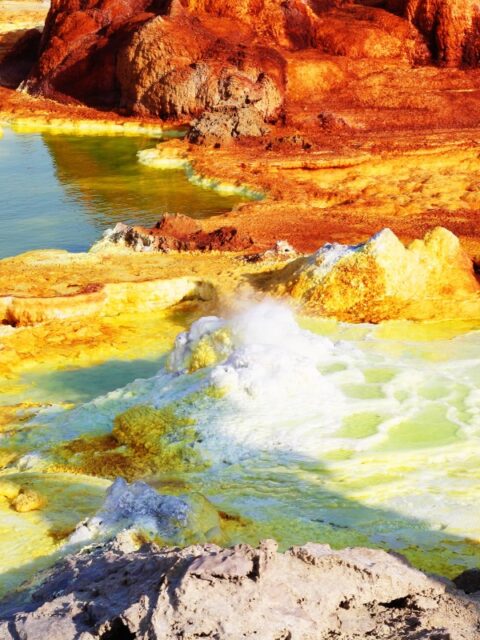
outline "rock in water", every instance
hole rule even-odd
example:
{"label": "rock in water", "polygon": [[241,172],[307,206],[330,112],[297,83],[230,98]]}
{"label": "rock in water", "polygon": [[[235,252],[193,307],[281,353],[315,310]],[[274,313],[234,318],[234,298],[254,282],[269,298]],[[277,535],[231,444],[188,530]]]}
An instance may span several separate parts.
{"label": "rock in water", "polygon": [[193,535],[197,539],[212,539],[205,536],[209,532],[218,535],[220,525],[219,516],[211,504],[199,494],[194,494],[187,497],[179,497],[161,494],[144,482],[139,481],[128,484],[123,478],[117,478],[108,491],[104,504],[95,516],[79,524],[68,540],[67,545],[86,544],[94,541],[111,538],[119,532],[126,529],[171,542],[186,543]]}
{"label": "rock in water", "polygon": [[379,550],[357,548],[334,551],[327,545],[309,544],[278,554],[275,541],[265,541],[256,549],[244,544],[225,550],[215,545],[192,546],[181,550],[147,545],[135,552],[117,540],[103,547],[69,557],[52,571],[27,601],[25,593],[0,605],[0,636],[4,640],[20,638],[27,640],[94,640],[102,638],[135,638],[145,640],[167,640],[204,637],[233,640],[239,638],[314,640],[358,640],[370,637],[380,640],[407,638],[451,638],[457,640],[471,640],[476,637],[480,616],[475,601],[442,580],[430,577],[410,567],[404,559]]}
{"label": "rock in water", "polygon": [[417,319],[451,318],[474,315],[480,312],[478,295],[479,286],[474,274],[472,262],[464,252],[457,237],[441,226],[426,234],[424,240],[415,240],[408,247],[404,246],[391,230],[386,229],[376,234],[365,243],[353,246],[335,244],[326,244],[314,254],[294,261],[271,277],[270,288],[278,294],[287,294],[300,301],[309,312],[355,322],[377,322],[394,318]]}

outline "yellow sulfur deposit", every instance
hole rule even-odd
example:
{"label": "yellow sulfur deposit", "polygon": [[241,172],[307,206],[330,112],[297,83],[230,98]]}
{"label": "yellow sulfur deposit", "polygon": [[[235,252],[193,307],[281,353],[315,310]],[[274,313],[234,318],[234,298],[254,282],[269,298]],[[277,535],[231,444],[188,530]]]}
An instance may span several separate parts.
{"label": "yellow sulfur deposit", "polygon": [[221,329],[211,334],[209,334],[201,338],[198,343],[192,351],[188,368],[189,372],[192,373],[205,367],[211,366],[217,363],[224,352],[226,347],[230,346],[232,341],[229,331],[225,329]]}
{"label": "yellow sulfur deposit", "polygon": [[0,491],[13,496],[15,492],[19,495],[21,487],[25,496],[35,494],[42,497],[44,503],[41,509],[23,511],[12,508],[9,500],[0,501],[0,598],[32,576],[35,570],[43,569],[58,559],[57,553],[61,545],[82,519],[93,514],[102,504],[109,482],[102,479],[79,475],[55,474],[43,474],[25,472],[0,476]]}
{"label": "yellow sulfur deposit", "polygon": [[10,481],[6,480],[0,480],[0,495],[10,501],[16,499],[19,494],[21,489],[19,485]]}
{"label": "yellow sulfur deposit", "polygon": [[22,513],[38,510],[43,508],[46,504],[46,499],[36,491],[29,488],[22,488],[17,496],[12,502],[12,506],[17,512]]}
{"label": "yellow sulfur deposit", "polygon": [[[14,131],[21,133],[36,133],[40,131],[47,131],[53,134],[100,135],[98,136],[113,135],[123,135],[136,136],[140,135],[161,136],[164,132],[163,127],[157,124],[153,124],[131,121],[122,121],[79,119],[75,119],[59,117],[46,117],[38,116],[36,117],[18,117],[14,118],[11,124]],[[168,135],[183,135],[180,133],[171,131]]]}
{"label": "yellow sulfur deposit", "polygon": [[480,289],[474,274],[472,262],[462,248],[458,238],[445,228],[437,227],[426,234],[423,240],[415,240],[406,248],[391,230],[386,229],[376,234],[365,243],[357,245],[326,244],[314,254],[300,258],[272,275],[269,288],[277,294],[287,294],[300,301],[308,312],[352,322],[377,322],[401,318],[415,320],[427,320],[447,318],[468,318],[480,316]]}
{"label": "yellow sulfur deposit", "polygon": [[50,467],[56,469],[61,468],[71,471],[76,471],[108,478],[123,477],[130,481],[158,471],[184,470],[199,462],[192,446],[197,437],[192,419],[179,417],[172,407],[157,409],[139,404],[116,416],[111,434],[94,437],[83,437],[57,447],[53,452],[57,462]]}
{"label": "yellow sulfur deposit", "polygon": [[22,486],[8,480],[0,480],[0,496],[5,499],[16,512],[24,513],[41,509],[46,506],[46,498],[32,488]]}

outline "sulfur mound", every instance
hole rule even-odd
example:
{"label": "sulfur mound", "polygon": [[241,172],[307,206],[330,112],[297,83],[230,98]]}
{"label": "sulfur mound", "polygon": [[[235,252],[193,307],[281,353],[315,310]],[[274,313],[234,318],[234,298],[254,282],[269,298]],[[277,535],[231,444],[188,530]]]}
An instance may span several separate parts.
{"label": "sulfur mound", "polygon": [[107,435],[79,438],[60,445],[56,448],[54,467],[59,466],[68,470],[80,470],[85,473],[110,478],[121,476],[130,480],[160,471],[185,470],[200,462],[193,448],[197,438],[193,419],[179,417],[170,406],[159,409],[144,405],[138,405],[132,407],[115,417],[112,432]]}
{"label": "sulfur mound", "polygon": [[363,244],[352,246],[336,244],[327,244],[313,254],[296,260],[271,276],[270,287],[276,294],[288,294],[301,303],[309,312],[355,322],[377,322],[396,318],[411,319],[428,319],[480,314],[478,294],[479,289],[471,261],[461,248],[458,238],[444,228],[438,227],[426,234],[424,240],[415,240],[406,248],[389,228],[379,232]]}
{"label": "sulfur mound", "polygon": [[45,507],[47,502],[45,498],[38,492],[31,488],[21,486],[13,482],[6,480],[2,480],[0,483],[0,498],[6,501],[10,508],[17,512],[22,513],[39,510]]}
{"label": "sulfur mound", "polygon": [[46,500],[35,490],[28,488],[22,488],[16,498],[11,503],[13,509],[18,512],[22,513],[39,510],[45,506]]}
{"label": "sulfur mound", "polygon": [[430,577],[410,567],[404,559],[379,550],[356,548],[334,551],[327,545],[309,544],[278,554],[276,542],[266,540],[256,549],[244,544],[226,550],[212,544],[192,546],[182,549],[146,545],[135,552],[119,539],[112,543],[68,558],[57,566],[34,591],[30,602],[24,592],[0,606],[0,636],[6,640],[35,640],[47,637],[51,640],[127,638],[172,640],[176,638],[248,638],[305,640],[312,639],[359,640],[368,637],[384,640],[403,638],[450,638],[470,640],[476,636],[480,619],[476,602],[443,580]]}

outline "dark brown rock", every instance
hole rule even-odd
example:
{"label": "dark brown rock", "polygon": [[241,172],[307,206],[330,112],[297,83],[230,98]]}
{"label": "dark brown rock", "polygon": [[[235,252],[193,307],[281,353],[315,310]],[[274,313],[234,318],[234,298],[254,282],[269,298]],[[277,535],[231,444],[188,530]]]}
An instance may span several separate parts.
{"label": "dark brown rock", "polygon": [[480,592],[480,569],[473,568],[467,570],[463,572],[453,580],[458,589],[460,589],[468,594],[478,592]]}
{"label": "dark brown rock", "polygon": [[37,59],[40,46],[41,37],[41,33],[38,29],[34,28],[26,31],[16,42],[13,47],[2,60],[0,64],[0,84],[10,88],[17,88],[23,82],[30,72]]}

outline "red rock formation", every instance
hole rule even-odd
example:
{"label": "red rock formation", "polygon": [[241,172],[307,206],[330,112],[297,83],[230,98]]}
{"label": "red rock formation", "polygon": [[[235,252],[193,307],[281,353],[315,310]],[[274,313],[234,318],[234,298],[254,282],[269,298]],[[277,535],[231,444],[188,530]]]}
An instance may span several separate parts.
{"label": "red rock formation", "polygon": [[458,66],[464,64],[470,66],[478,66],[480,59],[480,4],[472,0],[403,0],[394,7],[408,17],[409,21],[417,27],[426,37],[435,60],[445,66]]}
{"label": "red rock formation", "polygon": [[[40,58],[26,85],[30,93],[65,100],[77,100],[96,105],[122,106],[129,112],[171,118],[198,116],[205,112],[221,112],[221,126],[234,134],[263,134],[262,122],[276,117],[280,111],[289,79],[286,58],[290,52],[316,49],[319,61],[324,54],[354,58],[393,58],[407,62],[426,62],[429,54],[421,36],[406,20],[380,9],[353,5],[347,0],[312,0],[310,4],[301,0],[134,0],[53,0],[42,40]],[[200,137],[217,128],[206,122],[200,132]]]}
{"label": "red rock formation", "polygon": [[74,99],[93,105],[116,105],[119,101],[119,88],[115,69],[117,52],[135,30],[148,19],[165,10],[166,0],[52,0],[51,8],[47,17],[42,39],[39,59],[26,84],[28,91],[34,95],[42,95],[66,101]]}
{"label": "red rock formation", "polygon": [[[183,6],[187,8],[192,14],[208,14],[213,16],[233,19],[251,28],[256,35],[267,39],[287,48],[303,49],[311,46],[315,46],[317,17],[312,9],[307,3],[300,0],[287,0],[283,2],[276,0],[180,0]],[[323,4],[323,8],[330,8],[341,4],[345,4],[345,0],[326,0]]]}
{"label": "red rock formation", "polygon": [[254,244],[251,237],[233,227],[224,226],[209,232],[204,230],[198,222],[191,218],[180,214],[165,214],[153,228],[149,229],[139,226],[133,227],[120,223],[111,231],[107,233],[105,237],[97,246],[101,245],[107,247],[112,244],[117,244],[139,252],[199,251],[230,251],[237,252],[247,250]]}
{"label": "red rock formation", "polygon": [[281,106],[284,83],[284,60],[273,49],[258,45],[246,46],[238,36],[233,36],[228,39],[219,37],[219,33],[188,13],[171,19],[158,18],[149,21],[138,29],[127,46],[118,53],[117,72],[122,92],[122,105],[136,113],[178,118],[200,114],[206,110],[211,110],[252,106],[265,118],[273,116]]}

